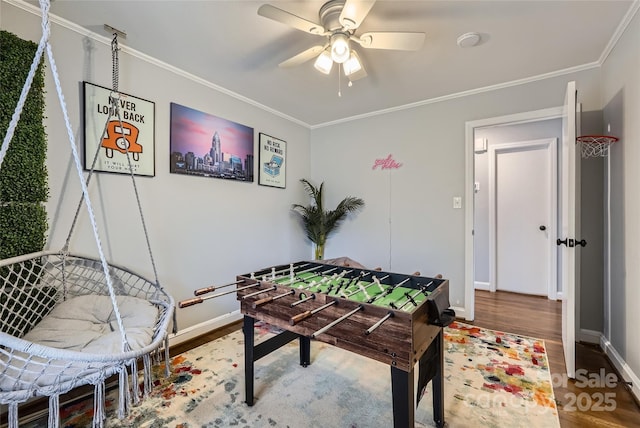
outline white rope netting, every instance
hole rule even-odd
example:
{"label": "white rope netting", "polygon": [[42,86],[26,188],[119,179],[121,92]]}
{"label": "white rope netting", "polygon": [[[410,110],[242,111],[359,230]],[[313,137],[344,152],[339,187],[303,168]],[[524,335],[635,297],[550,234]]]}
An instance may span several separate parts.
{"label": "white rope netting", "polygon": [[582,158],[604,157],[608,156],[610,145],[619,140],[617,137],[607,136],[593,135],[595,136],[583,136],[577,137],[577,141],[580,145],[580,147]]}
{"label": "white rope netting", "polygon": [[[123,418],[132,402],[137,404],[139,397],[137,361],[141,357],[144,364],[143,377],[143,389],[146,396],[152,386],[150,364],[152,355],[159,361],[160,350],[164,347],[165,367],[168,376],[168,326],[175,315],[173,298],[160,287],[130,159],[129,166],[155,279],[150,281],[126,269],[108,263],[104,253],[93,207],[89,195],[88,186],[92,172],[85,179],[50,42],[49,0],[40,0],[42,36],[0,150],[0,168],[11,142],[36,72],[46,50],[66,128],[70,146],[82,190],[80,206],[84,203],[88,213],[99,257],[95,259],[68,254],[68,240],[61,251],[46,251],[0,260],[0,314],[2,318],[0,329],[0,404],[8,404],[8,428],[18,428],[18,405],[34,397],[49,397],[49,428],[59,427],[59,396],[80,385],[95,385],[93,427],[102,427],[105,419],[104,402],[105,378],[119,373],[120,397],[118,415]],[[120,337],[120,352],[98,353],[55,348],[23,339],[29,333],[62,302],[67,302],[78,296],[101,296],[111,301],[115,325]],[[157,316],[150,327],[153,333],[149,343],[138,344],[132,349],[117,301],[124,296],[142,301],[157,308]],[[117,79],[117,42],[114,63],[114,79]],[[115,108],[116,115],[121,122],[119,110]],[[78,210],[72,226],[72,231],[78,215]],[[128,370],[133,378],[130,385]],[[117,80],[114,85],[117,92]]]}

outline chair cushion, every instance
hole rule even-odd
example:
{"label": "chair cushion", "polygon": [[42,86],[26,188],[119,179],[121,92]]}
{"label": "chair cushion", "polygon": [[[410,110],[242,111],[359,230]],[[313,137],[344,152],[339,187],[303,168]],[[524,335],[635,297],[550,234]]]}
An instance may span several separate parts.
{"label": "chair cushion", "polygon": [[[122,341],[115,314],[110,297],[99,295],[85,295],[75,297],[60,303],[22,339],[58,349],[64,349],[101,354],[116,354],[122,352]],[[147,301],[140,298],[129,296],[117,296],[116,301],[125,329],[128,342],[132,350],[140,349],[151,343],[158,316],[158,308]]]}

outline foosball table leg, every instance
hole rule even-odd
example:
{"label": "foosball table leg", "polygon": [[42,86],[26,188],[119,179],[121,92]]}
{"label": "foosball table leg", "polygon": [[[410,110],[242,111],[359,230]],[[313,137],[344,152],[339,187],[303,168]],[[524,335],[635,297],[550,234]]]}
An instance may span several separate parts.
{"label": "foosball table leg", "polygon": [[245,315],[243,323],[244,345],[245,380],[245,401],[248,406],[253,406],[254,402],[254,327],[255,319]]}
{"label": "foosball table leg", "polygon": [[306,336],[299,336],[300,354],[300,366],[307,367],[310,363],[310,345],[311,339]]}
{"label": "foosball table leg", "polygon": [[435,374],[432,380],[433,404],[433,410],[434,420],[436,427],[441,428],[445,426],[444,415],[444,378],[443,374],[444,362],[444,340],[442,328],[434,340],[434,343],[437,347],[437,361]]}
{"label": "foosball table leg", "polygon": [[412,369],[409,373],[404,371],[392,365],[391,370],[392,395],[393,411],[393,428],[413,428],[415,424],[414,374]]}

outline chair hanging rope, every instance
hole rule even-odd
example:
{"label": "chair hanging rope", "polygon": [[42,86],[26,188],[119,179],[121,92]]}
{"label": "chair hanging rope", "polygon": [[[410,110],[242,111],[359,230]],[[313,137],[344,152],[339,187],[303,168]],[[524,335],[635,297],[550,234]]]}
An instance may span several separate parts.
{"label": "chair hanging rope", "polygon": [[[144,363],[143,377],[144,395],[148,394],[151,383],[150,354],[158,355],[164,346],[165,366],[168,375],[168,328],[172,314],[176,331],[174,301],[160,286],[129,153],[125,152],[155,279],[154,283],[129,270],[107,262],[88,188],[96,161],[96,157],[85,180],[50,42],[49,0],[40,0],[42,35],[0,150],[0,168],[12,139],[39,64],[46,50],[82,193],[70,230],[62,250],[47,250],[0,260],[0,311],[4,320],[0,327],[0,404],[9,406],[8,428],[19,428],[18,405],[34,397],[49,397],[49,428],[57,428],[59,424],[59,396],[80,385],[94,385],[95,397],[93,428],[104,426],[104,382],[107,377],[119,374],[120,402],[117,415],[123,418],[131,405],[139,400],[137,362],[140,357]],[[95,259],[68,253],[70,239],[83,204],[87,209],[99,258]],[[112,43],[113,80],[112,109],[122,127],[119,108],[117,36]],[[83,316],[92,323],[98,321],[105,324],[95,332],[85,327]]]}

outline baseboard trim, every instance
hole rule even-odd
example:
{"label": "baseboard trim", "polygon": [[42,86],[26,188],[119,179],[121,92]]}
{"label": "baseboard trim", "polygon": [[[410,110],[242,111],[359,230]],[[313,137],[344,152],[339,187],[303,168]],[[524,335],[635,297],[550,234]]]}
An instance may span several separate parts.
{"label": "baseboard trim", "polygon": [[622,377],[624,382],[631,383],[629,389],[634,396],[636,400],[640,402],[640,379],[628,365],[613,346],[609,340],[602,335],[600,342],[600,346]]}
{"label": "baseboard trim", "polygon": [[474,287],[476,290],[491,291],[491,287],[489,282],[485,282],[475,281],[474,283]]}
{"label": "baseboard trim", "polygon": [[591,344],[596,344],[600,345],[602,338],[603,334],[601,332],[585,329],[580,329],[578,335],[578,341]]}
{"label": "baseboard trim", "polygon": [[195,325],[186,328],[178,331],[176,334],[169,334],[169,345],[170,347],[184,342],[214,330],[242,319],[242,315],[239,309],[234,311]]}
{"label": "baseboard trim", "polygon": [[467,319],[467,312],[465,308],[464,307],[460,307],[452,306],[451,309],[452,309],[456,312],[455,313],[456,318],[461,319],[462,319],[469,321],[473,321]]}

